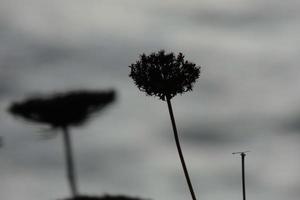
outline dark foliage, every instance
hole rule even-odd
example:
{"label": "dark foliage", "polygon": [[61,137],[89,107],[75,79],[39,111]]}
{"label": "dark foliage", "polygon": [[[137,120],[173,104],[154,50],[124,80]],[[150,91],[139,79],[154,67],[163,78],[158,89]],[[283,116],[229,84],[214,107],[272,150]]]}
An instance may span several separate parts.
{"label": "dark foliage", "polygon": [[49,96],[41,97],[35,97],[27,99],[21,102],[17,102],[13,103],[9,108],[9,112],[14,115],[21,117],[27,120],[39,123],[42,123],[50,125],[54,128],[58,128],[72,126],[79,126],[85,123],[91,116],[105,107],[105,106],[114,101],[115,97],[115,91],[90,91],[80,90],[78,91],[74,91],[63,93],[57,93],[53,95]]}
{"label": "dark foliage", "polygon": [[127,197],[122,195],[118,196],[112,196],[106,195],[101,197],[91,196],[80,196],[72,198],[64,199],[67,200],[142,200],[142,199],[134,197],[135,198],[131,197]]}
{"label": "dark foliage", "polygon": [[134,81],[138,88],[142,91],[146,92],[147,95],[152,95],[157,96],[164,101],[166,96],[171,99],[177,94],[181,94],[188,91],[192,91],[193,84],[200,75],[200,67],[197,67],[195,64],[185,60],[184,56],[181,52],[176,56],[172,53],[166,54],[164,50],[160,50],[162,51],[152,53],[148,56],[144,54],[140,55],[140,59],[135,63],[130,65],[131,71],[129,75]]}

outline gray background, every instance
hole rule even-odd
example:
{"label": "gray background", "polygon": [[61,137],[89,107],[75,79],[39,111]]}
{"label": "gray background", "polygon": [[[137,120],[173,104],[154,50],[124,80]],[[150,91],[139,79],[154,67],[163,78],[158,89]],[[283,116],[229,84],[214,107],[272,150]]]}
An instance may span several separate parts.
{"label": "gray background", "polygon": [[62,142],[60,133],[52,139],[43,139],[42,135],[51,134],[46,127],[25,123],[10,116],[5,111],[11,101],[20,100],[33,94],[82,88],[101,89],[114,88],[118,90],[118,101],[86,126],[72,130],[81,192],[88,194],[101,194],[105,193],[134,195],[160,200],[181,200],[190,198],[176,150],[166,104],[139,91],[128,76],[130,64],[136,61],[141,53],[148,53],[162,49],[175,52],[183,52],[188,60],[202,66],[202,73],[192,92],[174,98],[173,104],[184,152],[197,195],[200,200],[241,200],[240,177],[240,157],[231,155],[233,151],[252,150],[246,160],[248,199],[263,200],[298,200],[300,195],[300,164],[299,160],[300,144],[300,71],[298,61],[300,57],[300,11],[300,2],[293,0],[186,0],[65,0],[0,0],[0,134],[5,138],[4,147],[0,149],[0,200],[30,200],[55,199],[68,196],[69,192],[65,177]]}

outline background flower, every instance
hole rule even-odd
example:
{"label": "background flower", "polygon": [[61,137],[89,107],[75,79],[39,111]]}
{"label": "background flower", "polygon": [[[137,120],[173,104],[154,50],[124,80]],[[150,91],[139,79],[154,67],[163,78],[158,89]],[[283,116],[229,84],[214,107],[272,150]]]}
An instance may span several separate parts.
{"label": "background flower", "polygon": [[8,111],[15,116],[21,117],[26,120],[38,123],[48,124],[53,128],[60,128],[62,132],[65,150],[67,176],[70,185],[70,189],[73,197],[78,195],[78,190],[76,172],[73,155],[73,151],[71,137],[69,130],[69,126],[79,126],[84,124],[92,116],[114,101],[115,97],[115,91],[92,91],[82,90],[80,91],[73,91],[62,93],[58,93],[53,95],[41,97],[33,97],[20,102],[12,103]]}
{"label": "background flower", "polygon": [[115,91],[92,91],[80,90],[78,91],[74,91],[63,93],[57,93],[52,95],[40,97],[35,97],[24,100],[24,101],[12,103],[9,109],[9,112],[14,115],[33,122],[41,123],[49,125],[54,128],[59,128],[73,126],[80,126],[87,122],[91,117],[95,114],[100,111],[113,101],[115,97]]}

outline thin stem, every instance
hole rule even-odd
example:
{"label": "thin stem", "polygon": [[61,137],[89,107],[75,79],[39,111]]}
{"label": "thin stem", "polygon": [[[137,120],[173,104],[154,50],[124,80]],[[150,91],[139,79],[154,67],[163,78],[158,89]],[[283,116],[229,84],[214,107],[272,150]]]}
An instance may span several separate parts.
{"label": "thin stem", "polygon": [[168,97],[166,97],[169,112],[172,124],[172,126],[174,134],[176,144],[178,152],[182,166],[187,183],[193,200],[196,200],[196,197],[193,188],[192,183],[191,183],[187,168],[185,163],[182,151],[180,145],[178,134],[177,130],[174,116],[172,107],[170,98]]}
{"label": "thin stem", "polygon": [[246,154],[244,153],[241,154],[242,168],[242,182],[243,196],[243,200],[246,200],[246,196],[245,183],[245,158]]}
{"label": "thin stem", "polygon": [[65,151],[66,165],[67,177],[70,185],[70,189],[73,197],[77,196],[78,192],[77,187],[77,182],[76,178],[75,167],[73,159],[73,153],[72,148],[71,139],[68,128],[67,127],[63,127],[63,136]]}

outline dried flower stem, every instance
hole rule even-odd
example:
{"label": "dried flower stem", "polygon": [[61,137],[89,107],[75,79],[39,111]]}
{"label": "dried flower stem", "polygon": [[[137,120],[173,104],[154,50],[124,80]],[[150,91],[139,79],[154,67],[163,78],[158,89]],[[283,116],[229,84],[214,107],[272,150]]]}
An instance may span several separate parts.
{"label": "dried flower stem", "polygon": [[177,130],[174,116],[171,101],[170,99],[167,95],[166,99],[168,106],[168,111],[169,109],[170,118],[172,123],[173,133],[174,131],[174,136],[178,152],[182,166],[185,176],[190,192],[193,200],[196,200],[196,197],[193,188],[188,172],[184,159],[184,157],[181,148],[179,139]]}

